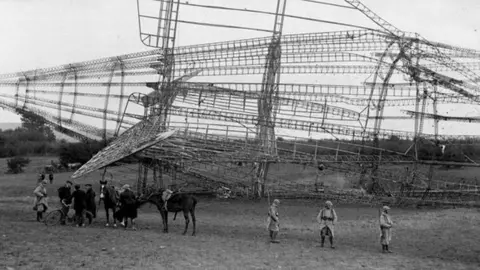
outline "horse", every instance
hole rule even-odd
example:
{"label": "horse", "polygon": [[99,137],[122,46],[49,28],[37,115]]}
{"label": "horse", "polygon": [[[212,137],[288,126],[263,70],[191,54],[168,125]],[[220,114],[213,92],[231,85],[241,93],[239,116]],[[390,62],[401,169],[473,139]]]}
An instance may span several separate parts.
{"label": "horse", "polygon": [[104,226],[108,227],[110,226],[109,221],[110,221],[109,216],[109,209],[112,209],[112,217],[114,224],[113,226],[116,227],[116,223],[115,214],[117,211],[117,204],[119,200],[119,195],[118,193],[113,186],[107,186],[107,181],[101,181],[100,179],[100,195],[99,206],[102,199],[104,203],[104,207],[106,214],[106,218],[107,222]]}
{"label": "horse", "polygon": [[192,236],[195,236],[196,231],[196,227],[195,208],[197,203],[197,199],[193,196],[188,194],[182,193],[173,193],[168,202],[167,207],[167,211],[166,211],[162,197],[163,190],[162,189],[150,195],[145,199],[139,197],[139,207],[147,202],[156,205],[161,215],[164,228],[163,232],[168,234],[168,212],[175,213],[174,221],[178,212],[183,212],[185,220],[185,228],[183,234],[184,235],[187,233],[188,227],[190,221],[189,216],[189,212],[192,219],[193,225],[193,229]]}

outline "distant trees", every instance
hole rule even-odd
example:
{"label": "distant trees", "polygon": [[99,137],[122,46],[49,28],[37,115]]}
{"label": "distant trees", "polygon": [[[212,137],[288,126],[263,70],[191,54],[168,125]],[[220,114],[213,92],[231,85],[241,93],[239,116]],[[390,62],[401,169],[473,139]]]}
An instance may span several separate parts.
{"label": "distant trees", "polygon": [[55,136],[50,128],[45,125],[45,121],[43,118],[28,112],[22,112],[22,126],[14,130],[6,130],[4,131],[0,130],[0,158],[19,156],[36,155],[44,155],[56,152]]}
{"label": "distant trees", "polygon": [[46,141],[51,142],[55,141],[55,136],[52,130],[46,124],[45,119],[33,113],[29,112],[22,112],[21,114],[22,128],[28,131],[29,136],[35,135],[37,141]]}
{"label": "distant trees", "polygon": [[7,162],[7,166],[8,168],[7,173],[17,174],[23,172],[24,167],[30,163],[30,159],[22,157],[13,157],[15,158],[8,159]]}
{"label": "distant trees", "polygon": [[[68,143],[64,140],[56,142],[54,133],[46,124],[45,119],[30,112],[19,112],[22,116],[22,126],[14,130],[0,130],[0,158],[6,158],[26,156],[53,155],[59,156],[59,162],[65,167],[70,163],[85,163],[106,145],[108,142],[101,142],[93,141],[74,143]],[[344,144],[339,148],[347,152],[337,152],[338,144],[343,142],[352,143],[348,140],[318,140],[310,139],[306,141],[295,141],[282,137],[277,137],[277,144],[279,153],[302,152],[319,155],[338,155],[355,153],[359,153],[360,147],[358,144]],[[480,159],[480,146],[474,145],[448,145],[443,152],[439,145],[435,145],[429,142],[420,141],[417,147],[419,158],[425,160],[432,160],[462,162],[465,161],[466,157],[473,159]],[[404,153],[408,150],[412,153],[412,141],[402,139],[394,135],[387,139],[379,141],[379,147],[391,151],[383,151],[381,155],[389,155],[397,153]],[[26,164],[20,158],[11,160],[12,163],[10,168],[12,172],[22,170],[21,164]],[[367,155],[372,154],[378,154],[378,149],[365,148],[362,153]],[[372,145],[372,141],[367,141],[365,145]]]}
{"label": "distant trees", "polygon": [[65,142],[60,144],[58,148],[59,161],[62,166],[67,167],[67,163],[86,163],[90,159],[106,145],[102,142],[91,141],[87,143],[83,142],[84,143],[67,143]]}

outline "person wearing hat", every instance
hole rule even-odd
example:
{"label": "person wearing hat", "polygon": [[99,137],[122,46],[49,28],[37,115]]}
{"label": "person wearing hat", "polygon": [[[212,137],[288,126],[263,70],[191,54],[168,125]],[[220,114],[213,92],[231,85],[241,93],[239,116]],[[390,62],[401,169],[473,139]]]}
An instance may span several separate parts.
{"label": "person wearing hat", "polygon": [[54,177],[53,173],[49,173],[49,180],[50,184],[53,184]]}
{"label": "person wearing hat", "polygon": [[75,214],[77,223],[77,227],[82,226],[80,227],[85,227],[85,221],[86,201],[86,195],[85,191],[81,190],[81,186],[77,183],[74,188],[75,188],[75,190],[72,194],[73,201],[74,205],[73,207],[75,211]]}
{"label": "person wearing hat", "polygon": [[35,189],[33,193],[34,193],[35,197],[34,203],[33,210],[37,212],[37,218],[36,216],[37,221],[41,222],[43,219],[43,213],[47,212],[48,207],[47,194],[46,186],[48,182],[46,180],[42,180]]}
{"label": "person wearing hat", "polygon": [[333,205],[331,201],[326,201],[325,206],[323,209],[321,209],[317,217],[317,221],[320,225],[321,229],[320,233],[321,237],[321,247],[324,247],[325,237],[329,235],[329,239],[331,247],[333,250],[335,248],[333,244],[334,232],[334,226],[337,221],[337,215],[334,209],[333,210]]}
{"label": "person wearing hat", "polygon": [[67,180],[64,186],[61,187],[57,190],[59,199],[60,199],[61,209],[64,214],[61,219],[61,225],[65,225],[65,219],[68,214],[70,208],[72,197],[71,190],[72,182]]}
{"label": "person wearing hat", "polygon": [[134,193],[130,188],[131,187],[127,184],[122,187],[123,192],[120,195],[121,211],[123,215],[123,219],[121,223],[125,228],[126,229],[128,225],[128,218],[130,218],[131,219],[132,227],[135,231],[136,230],[135,225],[135,220],[137,217],[137,212],[136,197]]}
{"label": "person wearing hat", "polygon": [[391,208],[387,206],[383,206],[380,216],[380,227],[381,231],[380,240],[382,247],[382,251],[385,253],[392,253],[389,249],[389,245],[391,240],[391,229],[393,225],[393,223],[389,214],[388,213],[390,209]]}
{"label": "person wearing hat", "polygon": [[88,216],[89,222],[90,225],[92,222],[92,218],[96,218],[96,207],[95,200],[96,194],[94,190],[93,191],[92,186],[91,184],[87,184],[85,185],[86,189],[86,211],[90,212],[91,213],[91,217],[90,215]]}
{"label": "person wearing hat", "polygon": [[268,216],[268,228],[270,235],[270,239],[271,243],[278,243],[280,242],[276,239],[279,231],[279,220],[278,207],[280,203],[279,199],[275,199],[271,205],[269,209]]}
{"label": "person wearing hat", "polygon": [[39,173],[37,179],[38,183],[43,182],[41,181],[45,180],[45,175],[43,173]]}

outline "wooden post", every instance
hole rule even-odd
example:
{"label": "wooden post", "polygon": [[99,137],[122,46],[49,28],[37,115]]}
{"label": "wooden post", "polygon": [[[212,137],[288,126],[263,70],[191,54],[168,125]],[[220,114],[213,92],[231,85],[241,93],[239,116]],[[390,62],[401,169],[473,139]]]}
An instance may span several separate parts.
{"label": "wooden post", "polygon": [[176,184],[177,176],[177,167],[174,163],[171,169],[172,171],[172,176],[171,185],[175,185]]}
{"label": "wooden post", "polygon": [[154,159],[153,174],[153,182],[156,190],[157,189],[159,188],[158,176],[157,173],[158,167],[158,163],[157,159]]}
{"label": "wooden post", "polygon": [[164,164],[162,160],[160,160],[159,163],[159,180],[158,178],[159,184],[159,188],[165,188],[164,182],[163,179],[163,164]]}
{"label": "wooden post", "polygon": [[140,160],[138,168],[138,172],[139,172],[137,176],[137,194],[140,194],[142,185],[143,185],[142,180],[142,164]]}
{"label": "wooden post", "polygon": [[205,136],[204,142],[205,146],[207,144],[207,140],[209,129],[209,125],[207,125]]}
{"label": "wooden post", "polygon": [[148,165],[147,167],[146,163],[141,164],[143,165],[144,173],[143,177],[142,190],[142,194],[145,194],[147,189],[147,185],[148,171]]}
{"label": "wooden post", "polygon": [[335,161],[338,161],[338,157],[339,147],[340,144],[338,142],[337,147],[335,158]]}
{"label": "wooden post", "polygon": [[296,150],[296,138],[295,136],[294,145],[293,154],[293,158],[295,158]]}

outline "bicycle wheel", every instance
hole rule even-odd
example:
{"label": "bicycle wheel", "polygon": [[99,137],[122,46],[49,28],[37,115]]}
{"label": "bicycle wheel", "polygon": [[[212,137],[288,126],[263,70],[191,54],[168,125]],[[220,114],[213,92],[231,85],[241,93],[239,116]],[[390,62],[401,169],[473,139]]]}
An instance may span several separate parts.
{"label": "bicycle wheel", "polygon": [[61,210],[55,210],[50,212],[44,217],[44,221],[45,225],[50,226],[54,226],[60,223],[63,214]]}

